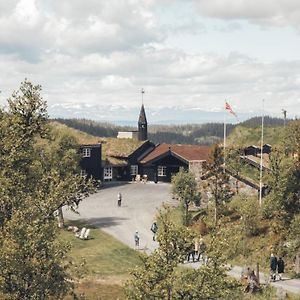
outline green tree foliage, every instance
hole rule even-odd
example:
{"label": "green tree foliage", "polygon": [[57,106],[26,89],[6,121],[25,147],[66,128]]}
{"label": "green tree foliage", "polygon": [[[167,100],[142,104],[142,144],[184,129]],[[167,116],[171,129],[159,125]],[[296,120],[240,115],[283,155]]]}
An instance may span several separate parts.
{"label": "green tree foliage", "polygon": [[65,294],[73,288],[68,273],[68,261],[66,257],[68,246],[57,241],[58,231],[54,213],[59,208],[65,205],[69,205],[73,207],[91,191],[91,183],[78,175],[78,159],[74,142],[66,137],[56,141],[51,136],[47,121],[47,115],[46,104],[40,95],[41,87],[33,85],[26,80],[21,85],[20,90],[14,93],[8,101],[8,111],[0,110],[0,206],[0,291],[6,299],[62,299]]}
{"label": "green tree foliage", "polygon": [[282,151],[273,151],[270,157],[270,172],[268,180],[268,185],[271,189],[270,194],[266,198],[264,206],[264,214],[268,217],[278,217],[286,225],[290,223],[293,218],[294,214],[300,213],[300,180],[299,182],[300,174],[300,163],[297,158],[287,157],[285,155]]}
{"label": "green tree foliage", "polygon": [[284,142],[285,148],[285,150],[288,154],[293,155],[296,160],[300,161],[300,120],[295,120],[297,121],[290,122],[286,129]]}
{"label": "green tree foliage", "polygon": [[300,123],[297,119],[297,121],[290,122],[286,129],[282,150],[273,150],[270,159],[270,170],[268,178],[268,185],[272,191],[265,198],[263,208],[264,216],[270,220],[272,226],[272,230],[279,238],[276,246],[282,248],[282,244],[289,245],[286,250],[293,259],[294,256],[298,257],[297,261],[295,264],[295,271],[300,273],[300,248],[300,244],[297,226],[299,225],[300,205],[300,157],[299,143],[300,135]]}
{"label": "green tree foliage", "polygon": [[171,221],[169,212],[160,214],[158,236],[159,248],[148,256],[144,256],[142,266],[135,269],[132,273],[132,278],[127,284],[127,295],[129,299],[143,299],[147,300],[156,299],[179,299],[240,299],[234,297],[238,295],[241,296],[239,286],[236,281],[228,278],[225,273],[226,269],[224,266],[224,257],[222,253],[222,249],[224,245],[219,236],[213,236],[209,245],[207,254],[209,258],[208,264],[197,269],[192,270],[177,266],[183,262],[188,250],[187,246],[192,238],[191,232],[185,227],[178,227]]}
{"label": "green tree foliage", "polygon": [[214,215],[215,225],[216,227],[219,216],[221,212],[221,207],[230,196],[229,176],[223,171],[223,154],[221,149],[217,144],[212,148],[211,154],[206,166],[208,185],[211,194],[213,198],[214,204]]}
{"label": "green tree foliage", "polygon": [[229,205],[230,207],[240,218],[241,227],[243,235],[249,237],[257,235],[259,232],[261,219],[261,215],[260,210],[258,206],[258,202],[257,197],[248,197],[245,195],[239,195],[232,200]]}
{"label": "green tree foliage", "polygon": [[196,201],[197,202],[198,193],[197,192],[197,184],[194,176],[192,173],[185,171],[182,167],[177,174],[172,177],[172,191],[179,199],[180,200],[183,207],[183,221],[184,225],[189,225],[190,218],[189,211],[189,207],[191,203]]}

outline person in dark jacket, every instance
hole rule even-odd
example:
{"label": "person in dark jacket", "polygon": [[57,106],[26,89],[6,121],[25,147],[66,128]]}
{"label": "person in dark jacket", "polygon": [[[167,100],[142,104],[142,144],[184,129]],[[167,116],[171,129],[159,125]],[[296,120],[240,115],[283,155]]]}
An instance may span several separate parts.
{"label": "person in dark jacket", "polygon": [[157,240],[156,239],[156,236],[158,229],[157,223],[155,221],[152,225],[150,230],[152,231],[153,235],[153,241]]}
{"label": "person in dark jacket", "polygon": [[277,262],[277,260],[276,256],[272,253],[271,252],[270,261],[270,274],[271,280],[275,281],[276,279]]}
{"label": "person in dark jacket", "polygon": [[277,262],[277,271],[279,276],[279,280],[282,280],[282,274],[284,273],[284,269],[285,265],[283,259],[280,257]]}

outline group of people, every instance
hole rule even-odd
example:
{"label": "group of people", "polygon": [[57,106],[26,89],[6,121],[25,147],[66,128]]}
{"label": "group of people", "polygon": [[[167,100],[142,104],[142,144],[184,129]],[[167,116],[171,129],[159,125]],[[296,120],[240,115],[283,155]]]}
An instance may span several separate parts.
{"label": "group of people", "polygon": [[189,262],[192,257],[192,259],[193,262],[203,260],[203,262],[206,262],[206,257],[205,259],[204,253],[206,249],[206,246],[203,239],[201,238],[195,238],[194,243],[190,243],[189,248],[187,255],[187,262]]}
{"label": "group of people", "polygon": [[276,279],[276,274],[278,274],[279,280],[282,280],[282,275],[284,272],[285,265],[283,260],[282,257],[279,257],[279,259],[272,253],[271,252],[270,261],[270,279],[273,281],[277,280]]}

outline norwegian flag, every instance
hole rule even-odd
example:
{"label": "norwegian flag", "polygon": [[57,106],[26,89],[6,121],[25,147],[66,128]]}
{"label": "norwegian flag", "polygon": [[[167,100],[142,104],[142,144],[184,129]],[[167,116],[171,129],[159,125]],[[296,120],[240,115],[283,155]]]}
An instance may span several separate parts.
{"label": "norwegian flag", "polygon": [[236,113],[232,110],[231,106],[226,102],[225,103],[225,109],[229,111],[229,113],[233,114],[236,118],[237,118],[237,117]]}

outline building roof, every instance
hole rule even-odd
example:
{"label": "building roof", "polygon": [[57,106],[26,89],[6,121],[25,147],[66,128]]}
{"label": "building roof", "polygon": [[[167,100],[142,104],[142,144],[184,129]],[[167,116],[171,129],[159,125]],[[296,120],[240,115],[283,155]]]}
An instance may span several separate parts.
{"label": "building roof", "polygon": [[207,146],[192,145],[184,144],[166,144],[164,143],[159,145],[140,162],[144,163],[148,163],[163,155],[168,153],[169,151],[178,157],[180,157],[185,160],[188,161],[206,160],[208,159],[210,154],[211,148]]}
{"label": "building roof", "polygon": [[140,112],[139,117],[138,123],[147,123],[146,115],[145,112],[144,105],[142,104]]}

